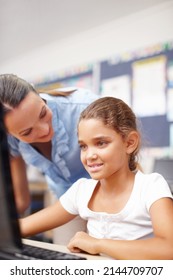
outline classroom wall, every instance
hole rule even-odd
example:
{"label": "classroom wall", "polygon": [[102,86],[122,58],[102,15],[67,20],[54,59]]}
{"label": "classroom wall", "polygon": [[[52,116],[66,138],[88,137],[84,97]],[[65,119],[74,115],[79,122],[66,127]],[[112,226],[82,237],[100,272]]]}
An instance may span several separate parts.
{"label": "classroom wall", "polygon": [[[11,60],[4,64],[0,64],[0,73],[14,73],[27,80],[34,81],[39,77],[44,77],[51,76],[50,74],[66,69],[87,63],[92,63],[105,60],[117,54],[133,51],[160,43],[173,40],[173,1],[166,1],[164,3],[123,18],[108,23],[62,40],[58,40],[52,43],[48,42],[47,45],[25,54],[12,60]],[[166,148],[143,149],[140,159],[144,171],[151,172],[154,158],[159,157],[173,157],[173,147],[164,147]]]}
{"label": "classroom wall", "polygon": [[14,73],[28,80],[34,80],[39,76],[45,76],[55,72],[82,64],[87,63],[104,60],[113,55],[127,51],[133,50],[161,42],[172,40],[173,38],[172,28],[173,24],[173,1],[165,1],[165,3],[155,6],[154,7],[118,20],[110,22],[109,23],[62,40],[58,40],[52,43],[48,43],[47,45],[30,52],[0,65],[0,73]]}

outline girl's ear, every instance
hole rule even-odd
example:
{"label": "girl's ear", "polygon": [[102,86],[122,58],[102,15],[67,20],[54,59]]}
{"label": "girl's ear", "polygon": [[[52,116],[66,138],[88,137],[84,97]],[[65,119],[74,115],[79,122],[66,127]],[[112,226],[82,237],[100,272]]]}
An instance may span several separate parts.
{"label": "girl's ear", "polygon": [[127,154],[131,154],[138,146],[139,142],[139,134],[135,131],[131,131],[127,137],[126,142]]}

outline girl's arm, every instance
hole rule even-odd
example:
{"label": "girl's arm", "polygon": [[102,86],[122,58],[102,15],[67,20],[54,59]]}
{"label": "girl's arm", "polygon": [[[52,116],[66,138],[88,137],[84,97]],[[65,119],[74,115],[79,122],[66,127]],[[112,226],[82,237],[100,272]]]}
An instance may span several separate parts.
{"label": "girl's arm", "polygon": [[125,259],[129,260],[136,259],[173,259],[173,201],[168,198],[162,198],[157,201],[151,206],[150,213],[152,221],[154,234],[155,237],[149,239],[141,240],[117,240],[99,239],[91,237],[87,234],[83,232],[79,232],[73,237],[68,246],[69,250],[73,252],[78,252],[79,249],[87,252],[91,254],[98,254],[102,253],[110,256],[115,259]]}
{"label": "girl's arm", "polygon": [[54,228],[62,225],[68,222],[77,216],[71,214],[64,209],[59,201],[56,202],[56,203],[25,218],[23,218],[19,220],[22,237],[26,237],[40,233]]}

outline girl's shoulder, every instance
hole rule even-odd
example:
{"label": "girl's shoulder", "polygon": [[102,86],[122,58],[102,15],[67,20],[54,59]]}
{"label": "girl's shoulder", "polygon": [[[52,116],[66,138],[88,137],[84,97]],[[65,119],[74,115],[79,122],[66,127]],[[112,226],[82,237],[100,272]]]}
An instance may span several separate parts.
{"label": "girl's shoulder", "polygon": [[145,192],[149,189],[151,191],[157,188],[159,191],[160,187],[162,189],[169,188],[168,184],[164,177],[161,174],[157,173],[144,173],[140,171],[138,171],[136,175],[135,181],[137,185],[139,185]]}
{"label": "girl's shoulder", "polygon": [[168,184],[166,180],[161,174],[156,172],[150,173],[143,173],[142,171],[138,171],[136,175],[136,176],[138,183],[142,183],[146,185],[152,185],[150,184],[154,185],[156,184],[168,186]]}
{"label": "girl's shoulder", "polygon": [[160,174],[156,172],[150,173],[143,173],[142,171],[138,171],[136,175],[136,177],[138,180],[139,181],[147,183],[147,184],[151,183],[153,183],[151,184],[160,182],[166,184],[167,184],[167,183],[164,177]]}
{"label": "girl's shoulder", "polygon": [[93,190],[97,184],[97,181],[93,179],[85,178],[81,178],[77,180],[71,187],[72,188],[78,190],[76,191],[87,192]]}
{"label": "girl's shoulder", "polygon": [[82,178],[80,179],[79,179],[74,183],[72,185],[61,197],[60,200],[62,201],[71,200],[76,202],[80,204],[82,200],[82,204],[84,201],[88,201],[88,200],[92,194],[94,189],[98,182],[92,179]]}
{"label": "girl's shoulder", "polygon": [[140,171],[138,171],[136,175],[135,182],[137,191],[140,192],[142,199],[144,200],[158,199],[164,197],[168,197],[172,198],[172,196],[170,188],[166,180],[165,179],[161,174],[157,173],[152,173],[146,174]]}

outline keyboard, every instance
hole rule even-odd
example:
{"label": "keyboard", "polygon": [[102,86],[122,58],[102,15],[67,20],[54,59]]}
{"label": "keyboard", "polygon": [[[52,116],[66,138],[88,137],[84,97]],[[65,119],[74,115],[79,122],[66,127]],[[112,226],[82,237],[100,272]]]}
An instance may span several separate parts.
{"label": "keyboard", "polygon": [[[5,254],[3,259],[30,260],[86,260],[86,258],[76,255],[68,253],[65,253],[58,251],[51,250],[43,248],[36,247],[32,245],[23,244],[23,248],[21,252],[20,253],[10,254],[9,255],[5,257]],[[2,259],[1,257],[0,259]]]}

